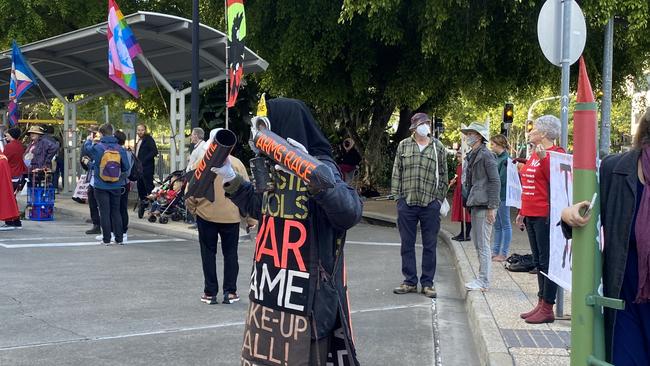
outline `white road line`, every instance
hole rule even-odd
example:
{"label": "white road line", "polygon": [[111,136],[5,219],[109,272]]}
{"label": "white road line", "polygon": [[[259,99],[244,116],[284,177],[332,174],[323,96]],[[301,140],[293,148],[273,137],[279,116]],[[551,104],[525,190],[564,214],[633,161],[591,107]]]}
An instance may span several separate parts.
{"label": "white road line", "polygon": [[[14,350],[49,346],[84,342],[121,339],[136,337],[155,335],[168,334],[215,329],[234,326],[241,326],[245,324],[244,320],[237,322],[229,322],[200,326],[177,328],[159,330],[155,331],[145,332],[130,333],[111,336],[106,336],[79,338],[65,340],[30,344],[13,346],[0,347],[0,352]],[[371,312],[388,311],[413,308],[429,308],[430,304],[412,304],[410,305],[392,306],[371,308],[354,311],[351,314],[357,314]]]}
{"label": "white road line", "polygon": [[[27,241],[43,240],[62,239],[77,239],[91,236],[85,235],[70,236],[50,237],[41,237],[19,238],[10,238],[0,239],[0,242]],[[155,234],[138,234],[139,237],[163,237],[163,236]]]}
{"label": "white road line", "polygon": [[[59,243],[55,242],[49,243],[41,243],[19,244],[6,244],[0,243],[0,247],[3,247],[9,249],[30,248],[53,247],[65,247],[88,246],[101,246],[102,244],[97,241],[90,241],[88,242],[63,242]],[[139,240],[130,240],[126,243],[127,245],[143,243],[166,242],[183,242],[188,240],[182,239],[163,238],[161,239]]]}
{"label": "white road line", "polygon": [[[346,240],[346,244],[362,245],[383,246],[401,246],[401,243],[389,242],[378,242],[358,241]],[[416,246],[422,247],[421,243],[416,243]]]}

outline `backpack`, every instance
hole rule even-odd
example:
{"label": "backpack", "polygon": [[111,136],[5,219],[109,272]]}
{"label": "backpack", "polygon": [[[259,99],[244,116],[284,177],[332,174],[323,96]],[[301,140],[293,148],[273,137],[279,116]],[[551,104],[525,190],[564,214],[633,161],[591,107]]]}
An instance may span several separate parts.
{"label": "backpack", "polygon": [[513,254],[507,258],[506,262],[504,265],[505,269],[512,272],[528,272],[536,267],[533,262],[532,254],[521,255],[517,254]]}
{"label": "backpack", "polygon": [[138,181],[143,175],[143,168],[142,164],[133,152],[129,152],[131,155],[132,159],[132,163],[129,176],[128,175],[128,180],[131,181]]}
{"label": "backpack", "polygon": [[121,158],[119,150],[114,146],[100,144],[104,151],[101,158],[99,165],[99,178],[103,181],[109,183],[114,183],[119,181],[121,176]]}

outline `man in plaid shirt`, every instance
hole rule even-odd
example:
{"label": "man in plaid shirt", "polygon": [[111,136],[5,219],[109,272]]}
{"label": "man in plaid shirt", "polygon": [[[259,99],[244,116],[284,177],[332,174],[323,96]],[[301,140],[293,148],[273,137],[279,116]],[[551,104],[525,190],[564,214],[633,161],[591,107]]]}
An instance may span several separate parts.
{"label": "man in plaid shirt", "polygon": [[418,280],[416,267],[415,246],[417,224],[420,223],[423,243],[422,270],[420,279],[421,293],[428,297],[435,298],[437,294],[434,284],[436,261],[437,236],[440,228],[440,213],[441,203],[445,199],[448,187],[446,149],[442,143],[431,135],[431,120],[426,113],[417,113],[412,116],[410,129],[413,134],[399,143],[396,153],[391,182],[391,193],[397,200],[398,219],[397,224],[401,239],[401,248],[403,283],[392,291],[396,294],[416,293]]}

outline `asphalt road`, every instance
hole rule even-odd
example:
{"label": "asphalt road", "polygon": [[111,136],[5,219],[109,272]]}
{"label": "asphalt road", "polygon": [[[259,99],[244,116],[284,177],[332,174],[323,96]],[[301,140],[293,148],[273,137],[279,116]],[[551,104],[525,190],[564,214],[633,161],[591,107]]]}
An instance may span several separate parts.
{"label": "asphalt road", "polygon": [[[243,321],[248,302],[246,296],[253,244],[249,241],[239,242],[240,272],[238,284],[242,301],[236,304],[205,305],[199,301],[203,286],[198,242],[136,230],[129,231],[129,244],[125,246],[103,246],[82,232],[89,226],[70,217],[60,216],[53,222],[26,222],[23,230],[0,232],[0,365],[237,365],[243,334]],[[459,289],[455,288],[456,272],[450,265],[447,250],[440,246],[436,281],[439,297],[435,302],[419,294],[393,295],[392,288],[401,282],[398,234],[394,228],[360,224],[348,233],[347,260],[354,332],[361,365],[474,365],[478,364]],[[222,274],[222,262],[218,260],[218,273]]]}

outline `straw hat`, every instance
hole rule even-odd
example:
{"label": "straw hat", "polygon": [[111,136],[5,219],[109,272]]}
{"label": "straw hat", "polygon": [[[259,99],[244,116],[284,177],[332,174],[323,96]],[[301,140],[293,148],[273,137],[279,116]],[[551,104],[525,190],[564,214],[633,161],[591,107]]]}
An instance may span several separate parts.
{"label": "straw hat", "polygon": [[485,141],[489,141],[489,132],[485,124],[478,122],[472,122],[468,127],[460,129],[463,134],[466,134],[471,131],[477,132],[479,134],[483,137]]}
{"label": "straw hat", "polygon": [[43,129],[39,126],[31,126],[27,132],[27,134],[29,134],[33,133],[42,135],[44,134]]}

